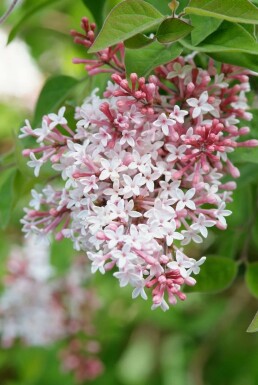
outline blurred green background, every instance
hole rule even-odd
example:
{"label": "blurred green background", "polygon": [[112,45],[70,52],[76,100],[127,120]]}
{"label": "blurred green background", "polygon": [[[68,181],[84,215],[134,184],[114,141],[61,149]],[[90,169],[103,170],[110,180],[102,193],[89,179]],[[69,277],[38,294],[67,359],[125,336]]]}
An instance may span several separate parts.
{"label": "blurred green background", "polygon": [[[247,334],[246,330],[257,309],[258,279],[248,276],[246,285],[246,264],[240,264],[238,274],[231,287],[220,293],[208,294],[189,294],[187,301],[164,313],[160,310],[150,311],[150,303],[139,299],[132,301],[130,288],[120,289],[117,281],[108,273],[105,277],[98,275],[92,277],[90,284],[95,288],[101,299],[101,307],[95,319],[99,340],[102,346],[101,356],[105,366],[103,375],[91,383],[95,385],[237,385],[258,385],[258,335]],[[82,1],[38,1],[46,5],[19,24],[18,35],[8,47],[1,41],[1,61],[16,42],[25,42],[30,56],[36,66],[38,75],[32,95],[17,95],[0,92],[0,156],[16,148],[0,165],[0,175],[5,171],[5,167],[18,161],[20,169],[15,178],[14,205],[9,225],[0,232],[0,275],[5,273],[5,262],[12,244],[22,242],[20,219],[29,198],[29,190],[36,183],[29,172],[25,173],[17,154],[19,147],[16,136],[25,118],[32,118],[35,101],[45,78],[59,73],[82,78],[86,76],[82,66],[72,65],[72,57],[85,55],[84,50],[74,45],[69,33],[69,29],[79,29],[81,16],[91,16]],[[228,229],[224,232],[213,231],[205,244],[191,249],[189,256],[214,255],[258,263],[258,218],[257,213],[258,159],[248,159],[248,154],[239,152],[236,159],[241,171],[241,176],[238,181],[238,189],[234,195],[234,201],[229,208],[234,212],[228,221]],[[72,376],[61,371],[57,353],[60,346],[45,348],[26,348],[18,344],[14,347],[0,350],[0,385],[75,385]],[[6,37],[12,28],[36,5],[34,0],[26,0],[20,3],[0,31]],[[65,269],[73,255],[73,250],[68,241],[53,246],[52,260],[57,269]],[[68,105],[75,99],[82,100],[82,94],[86,96],[89,84],[85,82],[76,91]],[[253,136],[258,137],[258,115],[256,111],[252,124]],[[118,2],[107,0],[104,14]],[[14,63],[18,72],[21,65],[20,57],[16,56]],[[0,5],[0,14],[4,13],[8,2],[2,1]],[[93,80],[101,89],[105,79]],[[253,89],[257,89],[258,80],[252,79]],[[255,97],[251,100],[255,107]]]}

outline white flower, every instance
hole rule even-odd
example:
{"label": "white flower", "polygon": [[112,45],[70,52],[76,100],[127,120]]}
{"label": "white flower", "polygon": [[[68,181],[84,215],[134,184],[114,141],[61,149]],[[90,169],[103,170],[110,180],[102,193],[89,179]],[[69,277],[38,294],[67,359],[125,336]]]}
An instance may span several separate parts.
{"label": "white flower", "polygon": [[147,154],[141,155],[135,150],[133,150],[132,154],[133,158],[133,161],[129,164],[128,168],[131,170],[138,169],[143,174],[146,169],[146,167],[149,167],[151,163],[150,161],[151,157],[151,154]]}
{"label": "white flower", "polygon": [[206,113],[211,111],[214,110],[214,107],[208,103],[207,103],[209,96],[207,91],[205,91],[200,95],[199,99],[193,98],[187,99],[186,102],[187,102],[189,106],[193,107],[192,117],[195,118],[196,118],[202,114],[202,113]]}
{"label": "white flower", "polygon": [[170,162],[177,160],[175,159],[180,159],[180,161],[183,157],[187,148],[187,146],[186,145],[182,145],[178,146],[177,147],[171,144],[166,144],[165,147],[170,154],[167,157],[167,161]]}
{"label": "white flower", "polygon": [[37,137],[38,136],[37,142],[39,143],[44,141],[45,138],[51,133],[51,129],[46,120],[47,119],[43,119],[42,122],[42,126],[43,127],[34,129],[34,135],[35,133]]}
{"label": "white flower", "polygon": [[105,235],[108,237],[108,245],[109,249],[113,249],[119,242],[123,242],[124,236],[124,227],[125,226],[121,225],[115,231],[107,229],[104,230]]}
{"label": "white flower", "polygon": [[224,217],[232,214],[232,211],[228,210],[225,210],[226,205],[225,202],[222,201],[219,206],[217,210],[214,211],[214,214],[221,224],[226,227],[227,225],[226,221]]}
{"label": "white flower", "polygon": [[39,210],[40,208],[43,196],[43,195],[38,193],[36,190],[32,189],[31,192],[31,194],[33,198],[30,202],[30,206],[34,208],[35,210]]}
{"label": "white flower", "polygon": [[187,272],[189,276],[190,275],[193,273],[196,274],[199,274],[200,270],[200,269],[199,265],[200,266],[205,262],[206,258],[207,257],[201,257],[203,258],[199,258],[201,259],[197,261],[195,259],[191,258],[190,259],[191,265],[188,270]]}
{"label": "white flower", "polygon": [[133,179],[128,175],[123,175],[124,183],[124,188],[121,189],[121,193],[123,194],[125,199],[127,199],[133,196],[133,195],[138,196],[140,195],[140,187],[144,184],[144,180],[141,174],[138,174],[134,176]]}
{"label": "white flower", "polygon": [[94,175],[93,175],[89,177],[84,177],[79,180],[82,185],[86,187],[83,188],[83,193],[86,194],[90,192],[92,190],[98,190],[99,187],[97,183],[97,177]]}
{"label": "white flower", "polygon": [[216,223],[215,221],[211,220],[207,220],[205,216],[201,213],[198,218],[197,222],[191,225],[191,228],[197,231],[201,231],[199,232],[203,235],[202,236],[206,238],[208,234],[207,227],[211,227],[215,225]]}
{"label": "white flower", "polygon": [[160,176],[160,174],[158,170],[152,172],[152,170],[149,166],[148,168],[146,167],[144,172],[142,176],[144,183],[149,191],[152,192],[154,191],[154,181],[158,179]]}
{"label": "white flower", "polygon": [[162,113],[158,118],[157,120],[153,122],[153,125],[156,127],[161,128],[164,134],[164,135],[168,136],[169,134],[169,127],[175,125],[175,120],[168,118],[165,113]]}
{"label": "white flower", "polygon": [[174,106],[174,110],[169,116],[170,118],[175,120],[179,123],[183,124],[184,122],[184,118],[187,114],[188,116],[188,111],[184,110],[181,110],[179,106],[177,105]]}
{"label": "white flower", "polygon": [[67,120],[64,118],[64,114],[66,109],[64,106],[59,109],[58,114],[51,113],[47,115],[51,121],[51,122],[49,126],[51,130],[52,129],[58,125],[58,124],[62,125],[66,125],[67,124]]}
{"label": "white flower", "polygon": [[32,151],[31,153],[30,151],[30,157],[31,161],[28,161],[27,164],[29,167],[34,168],[34,174],[37,178],[39,175],[40,169],[44,162],[42,159],[37,159]]}
{"label": "white flower", "polygon": [[195,188],[191,188],[185,193],[180,189],[176,189],[176,195],[178,199],[178,201],[176,207],[176,211],[180,211],[184,209],[186,207],[192,210],[195,210],[196,208],[195,204],[191,199],[195,194]]}
{"label": "white flower", "polygon": [[166,222],[163,224],[163,228],[166,238],[166,240],[167,246],[171,246],[174,240],[175,239],[180,240],[184,239],[184,236],[180,233],[175,231],[176,229],[176,224],[174,220],[169,221],[171,222]]}
{"label": "white flower", "polygon": [[184,238],[181,243],[182,246],[184,246],[188,244],[192,241],[194,241],[196,243],[202,243],[203,241],[202,237],[196,233],[198,232],[196,231],[190,227],[188,230],[182,230],[182,234],[184,237]]}
{"label": "white flower", "polygon": [[99,132],[93,135],[93,137],[100,141],[100,142],[105,148],[107,145],[108,141],[112,138],[110,134],[102,127],[100,127],[99,130]]}
{"label": "white flower", "polygon": [[187,277],[188,274],[189,276],[187,269],[191,268],[193,265],[193,261],[185,256],[180,250],[177,250],[176,255],[176,261],[170,262],[166,266],[172,270],[179,270],[181,275],[183,278]]}
{"label": "white flower", "polygon": [[120,144],[123,145],[126,143],[128,143],[129,146],[134,147],[135,145],[134,137],[136,133],[136,130],[123,130],[122,133],[122,138],[120,140]]}
{"label": "white flower", "polygon": [[117,158],[114,158],[110,160],[110,161],[106,159],[102,159],[101,161],[102,169],[100,176],[99,174],[99,179],[101,180],[105,180],[109,178],[113,181],[114,181],[119,178],[119,172],[123,171],[127,168],[125,166],[121,165],[121,160]]}
{"label": "white flower", "polygon": [[130,249],[130,245],[126,244],[122,247],[121,251],[120,249],[113,250],[112,253],[112,257],[115,261],[116,259],[117,266],[120,268],[124,268],[127,262],[130,261],[135,260],[137,257],[137,255],[133,253]]}

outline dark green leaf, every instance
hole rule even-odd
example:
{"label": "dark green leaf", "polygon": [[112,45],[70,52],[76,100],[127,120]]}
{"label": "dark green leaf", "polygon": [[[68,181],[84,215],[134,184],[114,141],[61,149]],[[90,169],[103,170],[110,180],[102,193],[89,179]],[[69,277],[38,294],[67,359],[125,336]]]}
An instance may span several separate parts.
{"label": "dark green leaf", "polygon": [[41,120],[43,115],[55,111],[59,107],[61,103],[63,103],[69,94],[74,87],[79,84],[79,80],[69,76],[61,75],[59,76],[55,76],[47,80],[41,92],[37,102],[34,119],[33,125],[37,125]]}
{"label": "dark green leaf", "polygon": [[156,35],[157,39],[160,43],[169,43],[174,42],[184,37],[190,33],[192,31],[193,27],[187,23],[179,19],[173,18],[168,18],[161,23],[159,27]]}
{"label": "dark green leaf", "polygon": [[17,34],[23,26],[28,20],[28,19],[36,13],[45,8],[48,6],[50,6],[54,3],[61,0],[47,0],[39,4],[37,4],[28,10],[24,15],[15,25],[10,32],[8,38],[7,44],[8,44],[15,38]]}
{"label": "dark green leaf", "polygon": [[139,33],[144,32],[160,24],[164,17],[161,13],[149,4],[142,0],[125,0],[117,5],[109,14],[101,30],[89,52],[96,52],[125,40]]}
{"label": "dark green leaf", "polygon": [[201,267],[201,271],[196,277],[197,282],[195,286],[186,288],[186,292],[195,292],[214,293],[222,291],[227,288],[231,285],[236,275],[237,271],[237,264],[231,259],[223,257],[208,256],[205,262]]}
{"label": "dark green leaf", "polygon": [[92,0],[82,0],[83,2],[89,10],[94,18],[94,19],[98,26],[101,26],[103,21],[103,8],[106,0],[96,0],[98,1]]}
{"label": "dark green leaf", "polygon": [[245,277],[247,286],[250,292],[254,297],[258,298],[258,262],[256,262],[248,264]]}
{"label": "dark green leaf", "polygon": [[135,49],[141,48],[152,43],[153,41],[153,39],[146,36],[147,35],[142,34],[138,34],[126,40],[125,41],[124,43],[126,48]]}
{"label": "dark green leaf", "polygon": [[253,333],[258,331],[258,312],[257,312],[254,318],[249,326],[247,330],[248,333]]}
{"label": "dark green leaf", "polygon": [[135,51],[135,50],[126,49],[125,58],[125,62],[127,73],[128,74],[135,72],[140,76],[146,76],[150,73],[152,69],[158,66],[166,63],[174,59],[180,55],[183,49],[179,43],[172,44],[171,46],[167,47],[157,42],[155,42],[150,45],[145,47],[140,50]]}
{"label": "dark green leaf", "polygon": [[222,22],[222,20],[214,18],[208,17],[199,16],[195,15],[191,15],[190,19],[191,17],[192,24],[194,28],[191,33],[192,45],[197,45],[203,41],[207,37],[211,34],[216,31]]}
{"label": "dark green leaf", "polygon": [[210,56],[219,62],[231,64],[242,67],[247,68],[256,72],[258,71],[258,56],[253,54],[234,52],[213,52],[208,54]]}
{"label": "dark green leaf", "polygon": [[208,16],[226,20],[234,22],[246,23],[251,24],[258,24],[258,10],[256,6],[255,6],[247,0],[208,0],[191,0],[189,4],[185,9],[185,13],[194,14],[201,16]]}
{"label": "dark green leaf", "polygon": [[14,186],[14,181],[16,173],[16,170],[12,169],[8,169],[7,171],[1,173],[0,190],[0,228],[4,229],[7,225],[9,221],[12,207],[13,206]]}

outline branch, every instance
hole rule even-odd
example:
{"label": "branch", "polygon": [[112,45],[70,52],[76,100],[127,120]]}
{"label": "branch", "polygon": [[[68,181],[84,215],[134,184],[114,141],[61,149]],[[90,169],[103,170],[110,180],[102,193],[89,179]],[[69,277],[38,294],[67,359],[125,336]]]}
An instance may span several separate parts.
{"label": "branch", "polygon": [[10,6],[8,10],[6,12],[0,19],[0,24],[2,24],[8,17],[11,13],[18,2],[20,0],[13,0],[13,1]]}

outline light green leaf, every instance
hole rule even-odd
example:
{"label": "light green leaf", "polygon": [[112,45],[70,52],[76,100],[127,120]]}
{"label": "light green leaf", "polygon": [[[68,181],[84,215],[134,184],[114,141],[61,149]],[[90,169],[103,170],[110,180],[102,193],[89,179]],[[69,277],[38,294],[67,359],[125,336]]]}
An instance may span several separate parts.
{"label": "light green leaf", "polygon": [[191,287],[186,287],[186,292],[195,292],[212,293],[216,293],[224,290],[230,286],[236,276],[237,272],[237,264],[231,259],[223,257],[212,256],[208,256],[205,262],[201,267],[201,271],[196,277],[197,282],[195,286]]}
{"label": "light green leaf", "polygon": [[92,0],[82,0],[85,5],[91,13],[94,18],[94,19],[98,26],[101,26],[103,21],[103,8],[106,0],[100,0],[96,1]]}
{"label": "light green leaf", "polygon": [[183,50],[182,46],[178,43],[172,44],[171,46],[167,47],[157,42],[151,43],[151,45],[144,47],[140,50],[135,51],[135,50],[126,49],[125,56],[125,62],[127,74],[135,72],[140,76],[146,76],[150,73],[152,69],[158,66],[166,63],[176,58],[180,55]]}
{"label": "light green leaf", "polygon": [[258,54],[258,45],[246,30],[241,26],[237,24],[230,23],[225,21],[216,32],[209,36],[196,48],[200,51],[209,53],[210,52],[221,52],[225,51],[228,52],[232,51],[234,52],[239,51],[248,53],[253,54]]}
{"label": "light green leaf", "polygon": [[189,14],[195,14],[201,16],[208,16],[226,20],[236,22],[251,24],[258,24],[258,8],[247,0],[191,0],[189,4],[185,9],[185,12]]}
{"label": "light green leaf", "polygon": [[125,0],[117,5],[109,14],[102,28],[93,45],[88,52],[96,52],[125,40],[139,33],[147,31],[151,28],[157,26],[165,17],[151,5],[142,0]]}
{"label": "light green leaf", "polygon": [[249,326],[247,330],[248,333],[253,333],[258,331],[258,312],[257,312],[254,318]]}
{"label": "light green leaf", "polygon": [[24,15],[14,26],[11,30],[9,34],[7,44],[11,43],[11,42],[16,36],[25,23],[27,22],[29,18],[41,10],[49,6],[54,5],[52,4],[56,2],[61,0],[47,0],[30,8]]}
{"label": "light green leaf", "polygon": [[197,45],[203,41],[207,37],[211,34],[216,31],[222,22],[222,20],[210,17],[206,17],[195,15],[191,15],[190,19],[191,17],[192,24],[194,28],[191,33],[192,45]]}
{"label": "light green leaf", "polygon": [[192,31],[193,27],[187,23],[179,19],[173,18],[168,18],[161,23],[159,27],[156,35],[157,39],[160,43],[169,43],[174,42],[186,36],[187,35]]}
{"label": "light green leaf", "polygon": [[125,41],[124,43],[126,48],[135,49],[141,48],[152,43],[153,41],[153,39],[146,36],[147,35],[142,34],[138,34],[126,40]]}
{"label": "light green leaf", "polygon": [[247,286],[250,292],[254,297],[258,298],[258,262],[256,262],[248,264],[246,271],[245,278]]}
{"label": "light green leaf", "polygon": [[117,368],[117,372],[119,379],[123,384],[128,385],[133,385],[147,383],[152,371],[152,369],[155,363],[155,339],[151,338],[151,334],[147,331],[143,331],[139,334],[133,336],[133,337],[124,351],[122,356],[118,362]]}
{"label": "light green leaf", "polygon": [[4,229],[7,225],[9,221],[12,207],[13,207],[14,188],[14,181],[16,173],[16,169],[9,169],[4,172],[1,173],[0,188],[0,195],[1,199],[0,200],[0,228]]}
{"label": "light green leaf", "polygon": [[71,91],[75,86],[79,84],[78,80],[72,77],[63,75],[59,75],[48,79],[43,87],[37,102],[33,124],[35,126],[40,123],[43,115],[48,113],[53,112],[63,103]]}

